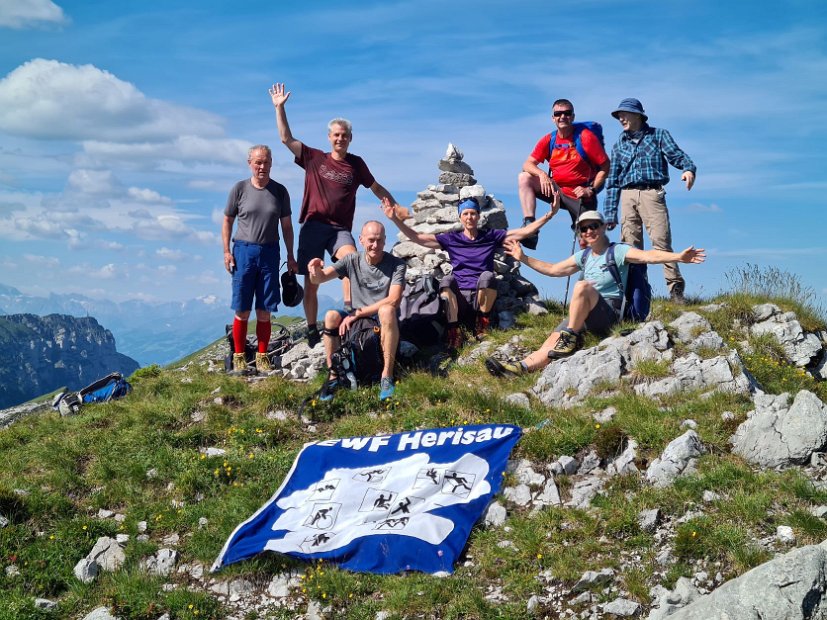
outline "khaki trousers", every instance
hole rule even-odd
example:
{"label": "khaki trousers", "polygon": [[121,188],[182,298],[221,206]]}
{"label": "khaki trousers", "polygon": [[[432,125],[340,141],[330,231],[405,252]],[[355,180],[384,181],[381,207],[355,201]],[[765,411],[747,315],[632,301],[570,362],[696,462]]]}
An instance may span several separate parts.
{"label": "khaki trousers", "polygon": [[[645,227],[654,249],[672,252],[671,230],[668,211],[665,200],[666,190],[650,190],[622,189],[620,194],[621,212],[621,241],[643,250],[643,225]],[[665,263],[663,266],[665,278],[670,294],[684,293],[685,282],[676,263]]]}

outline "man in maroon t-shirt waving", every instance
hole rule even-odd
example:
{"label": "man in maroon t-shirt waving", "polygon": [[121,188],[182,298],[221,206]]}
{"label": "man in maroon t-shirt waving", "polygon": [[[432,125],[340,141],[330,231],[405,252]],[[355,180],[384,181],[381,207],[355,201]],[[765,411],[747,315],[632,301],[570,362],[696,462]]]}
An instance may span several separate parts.
{"label": "man in maroon t-shirt waving", "polygon": [[[559,99],[553,103],[552,114],[555,130],[540,139],[524,163],[522,171],[518,177],[518,191],[524,218],[524,225],[534,221],[537,198],[550,203],[552,196],[552,187],[556,184],[562,191],[563,202],[562,207],[570,213],[573,227],[578,216],[584,211],[597,209],[596,195],[602,188],[609,170],[609,159],[599,138],[589,129],[574,124],[574,105],[568,99]],[[523,240],[523,245],[532,249],[536,248],[538,238],[534,236]],[[545,171],[540,166],[545,161],[549,161],[549,171]],[[554,135],[554,144],[550,143]]]}
{"label": "man in maroon t-shirt waving", "polygon": [[[297,259],[300,273],[305,276],[303,304],[308,326],[308,343],[312,347],[319,343],[321,336],[316,324],[318,307],[317,293],[318,285],[312,283],[308,275],[308,263],[315,258],[323,259],[325,250],[335,261],[356,251],[355,241],[351,233],[356,203],[356,193],[360,185],[370,189],[380,200],[386,199],[396,204],[390,193],[376,181],[362,158],[347,152],[353,137],[351,122],[341,118],[333,119],[328,125],[328,139],[332,148],[329,153],[309,147],[293,137],[286,116],[285,105],[291,93],[285,90],[284,84],[276,83],[268,90],[275,108],[277,124],[281,141],[295,155],[295,162],[305,170],[305,186],[299,219],[300,227]],[[351,303],[349,280],[343,278],[343,292],[345,307]]]}

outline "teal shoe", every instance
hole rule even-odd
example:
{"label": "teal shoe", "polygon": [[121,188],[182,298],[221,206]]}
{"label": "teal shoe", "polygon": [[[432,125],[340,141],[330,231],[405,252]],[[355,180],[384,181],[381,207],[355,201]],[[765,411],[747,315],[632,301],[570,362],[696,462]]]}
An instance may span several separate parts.
{"label": "teal shoe", "polygon": [[384,401],[391,398],[395,392],[395,388],[393,380],[391,377],[383,377],[380,382],[379,400]]}

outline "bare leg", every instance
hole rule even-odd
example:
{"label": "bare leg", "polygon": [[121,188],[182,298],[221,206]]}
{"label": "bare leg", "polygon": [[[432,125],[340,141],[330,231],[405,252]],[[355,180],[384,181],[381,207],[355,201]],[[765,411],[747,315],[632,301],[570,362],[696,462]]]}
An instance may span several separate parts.
{"label": "bare leg", "polygon": [[[332,367],[332,354],[340,345],[340,338],[338,335],[338,329],[342,319],[340,313],[334,310],[329,310],[325,316],[324,324],[326,331],[323,339],[325,352],[328,368]],[[336,334],[334,337],[328,334]]]}
{"label": "bare leg", "polygon": [[490,313],[497,298],[497,289],[486,288],[477,290],[477,301],[480,312],[485,313]]}
{"label": "bare leg", "polygon": [[440,291],[440,295],[446,302],[446,317],[449,323],[456,323],[458,320],[458,303],[455,293],[449,288],[442,288]]}
{"label": "bare leg", "polygon": [[[351,286],[349,278],[346,277],[341,280],[342,281],[343,301],[346,308],[352,306]],[[346,245],[341,247],[335,252],[334,257],[338,260],[349,254],[357,251],[354,245]]]}
{"label": "bare leg", "polygon": [[389,305],[381,306],[378,313],[381,329],[380,337],[384,366],[383,364],[382,378],[389,377],[393,377],[396,351],[399,341],[399,331],[397,319],[396,308]]}
{"label": "bare leg", "polygon": [[311,282],[309,276],[304,276],[304,287],[303,306],[308,326],[309,325],[315,325],[317,321],[318,301],[317,297],[318,285]]}

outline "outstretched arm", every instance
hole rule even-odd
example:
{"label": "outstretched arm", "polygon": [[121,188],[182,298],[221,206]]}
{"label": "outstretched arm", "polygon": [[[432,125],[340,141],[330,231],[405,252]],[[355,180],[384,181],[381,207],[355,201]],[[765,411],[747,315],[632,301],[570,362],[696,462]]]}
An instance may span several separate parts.
{"label": "outstretched arm", "polygon": [[630,248],[626,255],[626,261],[631,263],[658,264],[676,262],[689,264],[693,263],[697,264],[705,262],[706,257],[704,249],[696,249],[693,245],[681,252],[669,252],[661,250],[648,250],[646,251],[635,248]]}
{"label": "outstretched arm", "polygon": [[577,272],[579,268],[573,256],[558,263],[549,263],[525,255],[519,242],[513,239],[507,240],[504,244],[506,254],[512,257],[516,260],[530,267],[539,273],[553,277],[563,277],[571,275]]}
{"label": "outstretched arm", "polygon": [[435,235],[419,233],[407,225],[398,215],[399,210],[404,208],[397,204],[393,203],[387,199],[383,199],[381,206],[385,214],[399,229],[404,234],[412,241],[425,247],[436,249],[440,249],[441,247],[437,240]]}
{"label": "outstretched arm", "polygon": [[270,87],[269,91],[275,110],[278,129],[280,138],[283,144],[292,152],[295,157],[299,157],[301,153],[302,143],[293,137],[286,117],[285,104],[291,94],[289,91],[285,92],[284,84],[277,83]]}
{"label": "outstretched arm", "polygon": [[506,240],[521,240],[533,234],[554,217],[560,208],[561,200],[560,190],[553,184],[552,189],[553,200],[547,213],[533,222],[517,229],[508,230],[506,236]]}
{"label": "outstretched arm", "polygon": [[313,258],[308,264],[308,273],[310,280],[313,284],[322,284],[339,276],[333,266],[324,267],[322,259],[318,258]]}

